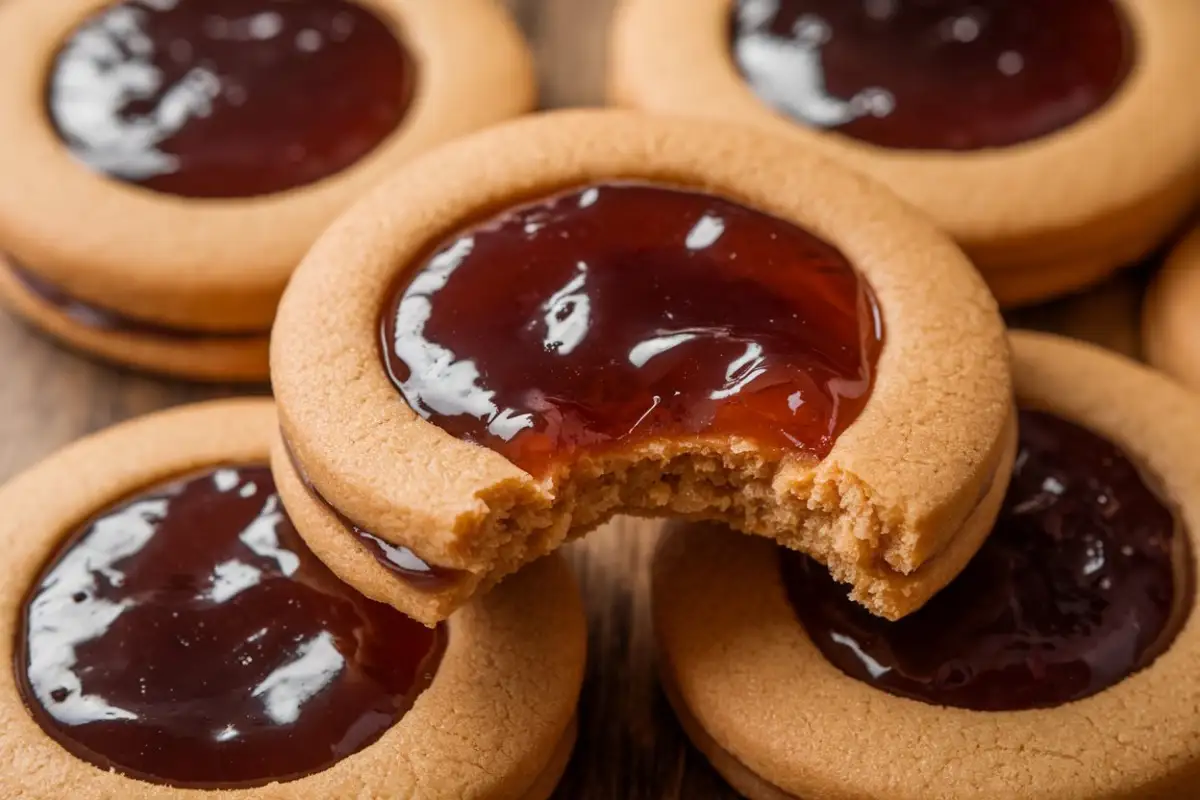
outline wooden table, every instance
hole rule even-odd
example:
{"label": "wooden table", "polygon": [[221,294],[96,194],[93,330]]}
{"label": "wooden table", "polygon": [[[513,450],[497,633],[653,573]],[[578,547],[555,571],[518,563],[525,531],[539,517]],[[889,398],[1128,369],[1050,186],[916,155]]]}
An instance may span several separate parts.
{"label": "wooden table", "polygon": [[[665,798],[737,798],[687,744],[656,683],[648,608],[647,564],[655,543],[655,523],[620,518],[570,549],[586,593],[591,625],[589,670],[580,706],[581,730],[575,757],[556,797],[562,800],[661,800]],[[111,369],[59,349],[6,316],[0,315],[0,481],[80,436],[125,419],[175,404],[240,393],[238,387],[205,387],[160,381]],[[538,58],[544,106],[600,105],[603,98],[605,39],[612,0],[508,0],[534,45]],[[1072,332],[1129,353],[1136,352],[1135,320],[1141,281],[1132,275],[1084,296],[1019,314],[1018,323]]]}

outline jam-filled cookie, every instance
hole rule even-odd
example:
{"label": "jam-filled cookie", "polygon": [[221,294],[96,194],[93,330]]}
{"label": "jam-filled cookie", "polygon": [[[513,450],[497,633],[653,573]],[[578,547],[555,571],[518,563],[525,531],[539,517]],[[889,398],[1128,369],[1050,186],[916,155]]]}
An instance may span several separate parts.
{"label": "jam-filled cookie", "polygon": [[919,611],[896,623],[874,618],[846,599],[845,590],[803,556],[715,527],[674,531],[664,542],[654,566],[653,603],[664,685],[689,736],[733,786],[755,800],[805,797],[905,800],[1191,798],[1200,790],[1200,620],[1194,610],[1195,532],[1200,524],[1200,412],[1193,397],[1155,372],[1090,345],[1045,335],[1014,334],[1014,381],[1020,410],[1018,455],[996,528],[961,575]]}
{"label": "jam-filled cookie", "polygon": [[266,460],[276,417],[269,401],[232,401],[171,411],[126,424],[71,446],[0,489],[0,544],[6,555],[6,579],[0,587],[0,655],[8,666],[0,674],[0,797],[30,800],[81,798],[132,800],[200,797],[347,800],[392,797],[544,799],[550,795],[568,759],[575,734],[574,714],[584,666],[585,624],[576,584],[561,558],[543,559],[432,629],[358,593],[335,577],[305,546],[282,507]]}
{"label": "jam-filled cookie", "polygon": [[1150,362],[1192,388],[1200,391],[1200,321],[1197,313],[1200,309],[1200,226],[1197,226],[1169,255],[1161,271],[1148,291],[1144,307],[1142,331],[1146,355]]}
{"label": "jam-filled cookie", "polygon": [[1014,439],[1007,346],[996,307],[981,279],[951,242],[882,188],[820,158],[798,155],[790,142],[753,129],[586,110],[531,117],[464,139],[414,162],[340,220],[305,259],[284,296],[272,345],[272,373],[284,434],[272,459],[283,498],[309,545],[346,582],[425,621],[439,620],[481,588],[618,513],[716,518],[816,555],[876,613],[900,617],[950,579],[978,545],[1000,502]]}
{"label": "jam-filled cookie", "polygon": [[77,349],[124,365],[192,379],[262,380],[267,376],[268,332],[286,279],[322,229],[384,174],[434,144],[519,114],[532,107],[535,91],[530,56],[513,23],[495,0],[31,0],[9,0],[0,5],[0,211],[0,301],[44,331]]}
{"label": "jam-filled cookie", "polygon": [[738,120],[768,126],[876,177],[929,214],[960,243],[982,271],[1003,305],[1020,304],[1084,286],[1151,251],[1179,222],[1200,189],[1200,104],[1179,100],[1194,93],[1193,81],[1200,72],[1200,4],[1186,0],[853,0],[624,0],[614,28],[609,90],[615,102],[651,111]]}

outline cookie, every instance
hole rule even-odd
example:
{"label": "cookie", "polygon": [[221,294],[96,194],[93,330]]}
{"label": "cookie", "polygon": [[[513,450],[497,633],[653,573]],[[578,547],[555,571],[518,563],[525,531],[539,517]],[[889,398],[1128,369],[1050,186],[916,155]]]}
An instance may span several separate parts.
{"label": "cookie", "polygon": [[1073,0],[1057,3],[959,0],[928,5],[907,0],[849,3],[838,0],[622,0],[612,35],[609,94],[614,103],[648,111],[742,121],[767,127],[877,178],[927,213],[966,250],[1004,305],[1024,304],[1085,286],[1151,252],[1183,219],[1200,190],[1200,106],[1176,102],[1200,68],[1194,33],[1200,29],[1200,6],[1189,0]]}
{"label": "cookie", "polygon": [[386,173],[435,144],[527,111],[536,101],[531,57],[514,24],[496,0],[454,0],[432,4],[415,0],[251,0],[69,0],[51,5],[35,0],[11,0],[0,7],[0,137],[6,142],[0,160],[0,301],[35,326],[81,351],[131,367],[200,380],[264,380],[267,375],[267,341],[277,302],[289,275],[320,231]]}
{"label": "cookie", "polygon": [[8,762],[0,778],[2,798],[244,798],[548,798],[565,766],[575,737],[575,711],[585,660],[585,622],[575,581],[560,557],[541,560],[431,629],[343,584],[307,549],[281,506],[267,463],[268,442],[278,423],[270,401],[227,401],[168,411],[121,425],[72,445],[0,489],[5,510],[0,539],[9,560],[0,598],[6,628],[0,642],[8,668],[0,676],[0,742]]}
{"label": "cookie", "polygon": [[1015,387],[1020,409],[1020,444],[1012,480],[994,531],[962,574],[918,612],[896,623],[865,615],[826,574],[803,557],[710,525],[668,533],[653,564],[653,611],[664,685],[684,727],[698,747],[735,788],[754,800],[797,797],[951,800],[971,798],[1077,800],[1193,797],[1200,786],[1200,675],[1200,629],[1194,585],[1197,528],[1200,524],[1200,419],[1193,396],[1146,368],[1090,345],[1041,334],[1013,334]]}
{"label": "cookie", "polygon": [[1200,338],[1195,319],[1195,310],[1200,303],[1200,227],[1196,227],[1171,253],[1148,291],[1145,301],[1142,320],[1143,345],[1149,362],[1191,388],[1200,390]]}
{"label": "cookie", "polygon": [[312,550],[347,582],[423,621],[435,622],[497,579],[619,513],[715,518],[811,553],[827,564],[876,613],[900,617],[949,580],[978,544],[1000,500],[1013,440],[1007,345],[996,306],[976,272],[948,240],[884,189],[769,134],[745,128],[606,111],[574,111],[525,118],[459,141],[414,162],[340,220],[312,249],[285,292],[272,344],[272,375],[284,435],[272,458],[284,500]]}

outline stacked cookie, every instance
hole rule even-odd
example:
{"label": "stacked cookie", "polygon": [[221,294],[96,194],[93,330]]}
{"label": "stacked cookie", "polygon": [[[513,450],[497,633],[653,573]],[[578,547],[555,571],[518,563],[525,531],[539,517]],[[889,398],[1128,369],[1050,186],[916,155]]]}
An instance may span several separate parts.
{"label": "stacked cookie", "polygon": [[622,0],[613,37],[609,94],[615,103],[649,111],[759,124],[877,178],[932,217],[972,258],[1004,306],[1025,304],[1084,287],[1154,251],[1188,215],[1200,190],[1200,106],[1179,102],[1200,65],[1194,38],[1200,27],[1200,7],[1188,0],[1065,0],[1051,4],[998,0],[919,3],[890,0]]}
{"label": "stacked cookie", "polygon": [[[987,1],[933,19],[907,5],[786,0],[629,0],[615,34],[614,97],[642,108],[763,124],[590,110],[531,116],[462,135],[529,109],[529,55],[490,1],[234,2],[10,0],[0,11],[0,122],[20,145],[0,155],[13,178],[0,193],[1,298],[36,325],[90,353],[166,374],[205,379],[265,377],[268,332],[274,400],[229,401],[156,414],[77,443],[0,489],[12,577],[0,590],[12,669],[0,681],[0,739],[12,759],[0,779],[0,797],[529,798],[550,797],[573,749],[587,633],[577,585],[556,549],[622,514],[670,519],[653,567],[654,614],[663,687],[687,735],[735,789],[752,798],[1188,798],[1200,791],[1200,629],[1192,618],[1200,481],[1200,415],[1193,397],[1158,374],[1080,343],[1006,330],[999,308],[1081,286],[1156,247],[1192,207],[1200,158],[1200,113],[1190,108],[1156,117],[1172,80],[1200,61],[1181,30],[1200,23],[1200,11],[1173,0],[1064,0],[1051,11]],[[1195,241],[1182,245],[1148,302],[1148,341],[1154,358],[1188,376],[1186,295]],[[1157,154],[1152,165],[1128,150],[1134,132]],[[60,236],[63,203],[81,230]]]}
{"label": "stacked cookie", "polygon": [[305,546],[279,495],[267,461],[278,418],[268,399],[210,403],[144,417],[76,443],[13,481],[0,493],[8,510],[0,535],[11,561],[0,599],[7,624],[2,646],[13,665],[0,682],[0,741],[11,760],[0,778],[0,796],[15,798],[168,798],[212,795],[243,798],[465,797],[548,798],[566,765],[575,737],[575,709],[584,666],[585,620],[575,580],[560,557],[544,560],[430,628],[346,585]]}
{"label": "stacked cookie", "polygon": [[36,326],[80,351],[128,366],[196,380],[261,381],[267,377],[267,343],[276,305],[292,270],[323,228],[386,173],[432,145],[532,109],[536,97],[531,58],[515,27],[494,0],[464,0],[451,5],[407,0],[299,0],[295,2],[75,0],[53,4],[25,0],[4,3],[0,16],[0,173],[0,301]]}
{"label": "stacked cookie", "polygon": [[1192,797],[1200,784],[1194,703],[1200,692],[1195,673],[1200,644],[1195,617],[1195,541],[1200,473],[1194,453],[1200,438],[1195,399],[1163,377],[1101,350],[1051,336],[1017,333],[1012,336],[1020,434],[1016,459],[995,527],[963,572],[924,607],[894,623],[859,608],[812,560],[708,525],[674,530],[665,541],[654,564],[654,609],[665,690],[690,738],[724,777],[747,797],[1041,798]]}
{"label": "stacked cookie", "polygon": [[[714,517],[816,555],[873,610],[895,618],[917,607],[957,572],[985,535],[1003,490],[1015,436],[1003,325],[990,294],[958,249],[884,190],[774,137],[722,124],[698,132],[691,124],[615,112],[562,112],[514,122],[445,147],[399,174],[329,229],[297,270],[280,307],[273,340],[272,378],[282,422],[274,462],[282,493],[310,546],[347,581],[422,620],[435,621],[500,578],[619,513]],[[388,557],[361,542],[363,531],[416,557],[446,578],[424,585],[398,579]]]}

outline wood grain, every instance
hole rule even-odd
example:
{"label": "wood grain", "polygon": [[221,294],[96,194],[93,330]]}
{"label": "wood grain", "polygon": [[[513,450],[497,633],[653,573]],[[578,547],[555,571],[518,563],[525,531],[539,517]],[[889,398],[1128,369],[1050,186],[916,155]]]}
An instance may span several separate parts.
{"label": "wood grain", "polygon": [[[621,518],[569,550],[585,590],[591,625],[589,669],[580,708],[581,722],[579,746],[556,797],[560,800],[659,800],[665,798],[737,798],[686,743],[656,683],[648,608],[648,562],[656,540],[656,524]],[[111,369],[62,350],[0,314],[0,364],[5,372],[0,382],[0,479],[4,479],[79,436],[128,418],[171,405],[246,391],[235,387],[203,387],[161,381]],[[543,107],[594,105],[602,102],[605,42],[612,0],[510,0],[509,4],[533,43],[539,62]],[[1137,352],[1136,319],[1140,280],[1137,276],[1121,279],[1098,291],[1013,316],[1021,324],[1075,333],[1127,352]]]}

